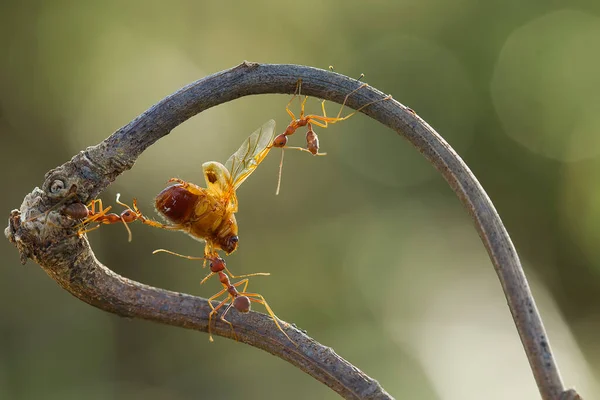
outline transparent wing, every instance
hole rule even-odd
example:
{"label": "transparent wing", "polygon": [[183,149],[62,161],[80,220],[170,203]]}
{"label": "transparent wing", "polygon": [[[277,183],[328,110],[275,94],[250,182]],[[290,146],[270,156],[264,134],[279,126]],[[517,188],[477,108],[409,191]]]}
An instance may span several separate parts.
{"label": "transparent wing", "polygon": [[225,165],[231,175],[232,186],[235,191],[245,180],[258,166],[264,159],[270,150],[275,136],[275,120],[269,120],[247,138],[236,152],[230,156]]}

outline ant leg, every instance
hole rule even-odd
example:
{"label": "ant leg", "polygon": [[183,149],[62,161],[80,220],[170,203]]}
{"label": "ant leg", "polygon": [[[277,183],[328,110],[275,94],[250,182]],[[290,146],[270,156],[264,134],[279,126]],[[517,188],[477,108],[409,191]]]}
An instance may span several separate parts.
{"label": "ant leg", "polygon": [[211,314],[213,314],[217,312],[220,307],[222,307],[222,305],[228,298],[223,301],[216,307],[212,306],[212,302],[222,295],[227,292],[227,288],[224,288],[216,294],[211,297],[208,299],[208,303],[211,309]]}
{"label": "ant leg", "polygon": [[356,89],[347,94],[344,100],[336,118],[340,118],[341,115],[344,107],[347,101],[350,96],[358,91],[364,87],[368,86],[368,84],[364,83]]}
{"label": "ant leg", "polygon": [[213,244],[206,240],[204,252],[205,258],[207,258],[211,256],[211,255],[215,255],[215,253],[214,249],[212,245]]}
{"label": "ant leg", "polygon": [[173,255],[191,260],[203,260],[206,258],[204,257],[188,256],[177,253],[164,249],[157,249],[152,252],[152,254],[156,254],[162,252],[164,252]]}
{"label": "ant leg", "polygon": [[173,182],[178,183],[185,187],[187,187],[189,186],[189,182],[183,180],[178,178],[170,178],[167,182],[167,183],[171,183]]}
{"label": "ant leg", "polygon": [[244,279],[240,281],[233,284],[232,286],[236,287],[236,288],[241,285],[244,284],[244,287],[240,293],[241,294],[247,290],[247,287],[249,283],[249,281],[248,279]]}
{"label": "ant leg", "polygon": [[77,233],[78,236],[81,237],[85,234],[95,230],[99,228],[100,228],[101,224],[99,224],[89,229],[78,230]]}
{"label": "ant leg", "polygon": [[101,199],[95,199],[90,202],[90,207],[92,211],[92,214],[95,214],[95,205],[98,204],[99,212],[102,212],[103,208],[104,210],[103,204]]}
{"label": "ant leg", "polygon": [[238,337],[233,327],[233,324],[229,321],[225,319],[225,316],[232,307],[233,305],[233,299],[232,301],[227,307],[223,313],[220,318],[220,320],[226,323],[230,326],[232,333],[233,338],[237,341],[239,341]]}
{"label": "ant leg", "polygon": [[203,284],[214,275],[216,275],[216,273],[212,272],[210,272],[205,278],[204,277],[200,283],[201,285]]}
{"label": "ant leg", "polygon": [[324,99],[321,103],[322,113],[323,113],[323,117],[327,118],[325,106],[325,101]]}
{"label": "ant leg", "polygon": [[[91,204],[91,213],[93,214],[81,222],[78,226],[83,226],[88,223],[93,222],[104,216],[110,211],[112,207],[110,206],[104,209],[101,208],[99,212],[95,214],[94,208],[94,204]],[[102,204],[100,200],[97,201],[101,204]]]}
{"label": "ant leg", "polygon": [[[156,254],[160,252],[164,252],[173,255],[191,260],[204,260],[203,265],[203,269],[206,265],[206,262],[210,253],[207,253],[205,248],[205,257],[187,256],[167,250],[163,249],[158,249],[152,252],[152,254]],[[205,282],[211,275],[208,276],[202,280],[201,284]]]}
{"label": "ant leg", "polygon": [[213,256],[217,256],[218,258],[218,254],[214,249],[211,242],[207,241],[206,242],[204,252],[204,257],[203,268],[207,267],[206,266],[207,260]]}
{"label": "ant leg", "polygon": [[381,100],[374,101],[363,106],[345,117],[341,117],[341,115],[349,97],[356,92],[364,87],[369,85],[365,83],[355,89],[346,95],[338,113],[336,117],[327,117],[326,113],[325,104],[325,100],[321,101],[321,105],[323,116],[319,116],[315,115],[311,116],[311,122],[318,126],[323,128],[327,128],[329,123],[330,124],[342,121],[348,118],[365,107],[374,103]]}
{"label": "ant leg", "polygon": [[[233,275],[227,267],[223,267],[229,277],[233,279],[244,278],[256,276],[268,276],[271,274],[262,272],[256,273],[246,274],[237,276]],[[215,272],[211,272],[206,276],[204,277],[200,283],[201,285],[208,281],[212,276],[217,274]]]}
{"label": "ant leg", "polygon": [[157,228],[168,230],[182,230],[182,228],[178,226],[174,225],[166,225],[149,219],[143,216],[140,216],[140,221],[144,224]]}
{"label": "ant leg", "polygon": [[338,114],[338,117],[333,117],[311,116],[311,123],[312,123],[320,127],[326,128],[329,124],[333,124],[347,119],[371,105],[379,102],[392,99],[391,94],[381,99],[375,100],[365,104],[357,109],[351,113],[343,117],[339,117],[340,114]]}
{"label": "ant leg", "polygon": [[211,342],[215,341],[212,339],[211,326],[212,316],[217,314],[219,309],[224,305],[229,298],[229,296],[218,304],[216,308],[212,305],[212,301],[224,294],[227,290],[228,289],[222,289],[222,290],[210,298],[208,299],[208,303],[212,310],[209,314],[208,328],[209,340]]}
{"label": "ant leg", "polygon": [[149,219],[143,215],[139,209],[137,203],[137,201],[134,197],[133,202],[133,209],[134,213],[138,216],[138,218],[142,223],[150,226],[167,230],[182,230],[182,228],[178,226],[174,225],[166,225]]}
{"label": "ant leg", "polygon": [[[312,116],[311,119],[311,123],[315,125],[323,128],[327,128],[329,124],[333,124],[339,121],[328,117],[325,119],[319,116]],[[319,122],[319,121],[323,121],[324,122]]]}
{"label": "ant leg", "polygon": [[242,285],[240,284],[245,284],[241,292],[240,291],[238,295],[247,296],[251,302],[255,302],[261,304],[265,307],[267,311],[274,321],[280,331],[293,343],[297,346],[297,345],[287,334],[282,328],[278,321],[279,320],[276,316],[273,311],[268,304],[263,296],[257,293],[250,293],[246,292],[249,282],[248,278],[238,282],[232,285],[235,287]]}
{"label": "ant leg", "polygon": [[387,96],[381,99],[375,100],[363,105],[350,114],[340,119],[342,121],[347,119],[353,115],[361,111],[365,108],[373,104],[384,101],[392,99],[392,97],[391,95],[387,95]]}
{"label": "ant leg", "polygon": [[[132,201],[133,206],[133,210],[132,210],[144,224],[155,227],[168,230],[181,230],[181,228],[177,226],[173,225],[166,225],[149,219],[143,215],[138,206],[137,199],[134,198]],[[124,205],[130,209],[128,206],[122,203],[118,203]]]}
{"label": "ant leg", "polygon": [[[297,80],[296,89],[294,93],[294,94],[286,106],[286,111],[288,114],[292,119],[292,120],[296,120],[296,118],[293,112],[289,108],[291,104],[296,97],[300,96],[301,90],[302,79],[301,78]],[[303,114],[301,114],[302,118]]]}
{"label": "ant leg", "polygon": [[[101,199],[92,199],[89,204],[88,202],[88,206],[90,209],[90,215],[92,215],[96,214],[96,204],[99,204],[99,213],[102,213],[103,209],[103,204]],[[109,210],[112,207],[108,207]]]}
{"label": "ant leg", "polygon": [[285,149],[292,149],[299,150],[301,151],[310,153],[312,155],[324,156],[328,154],[326,153],[320,153],[314,154],[307,149],[300,147],[286,146]]}
{"label": "ant leg", "polygon": [[286,106],[286,111],[293,121],[297,119],[296,118],[293,112],[289,108],[293,100],[295,99],[296,95],[295,93],[292,98],[288,103]]}
{"label": "ant leg", "polygon": [[[298,346],[288,335],[283,329],[279,322],[278,323],[279,318],[275,315],[273,311],[268,304],[263,296],[257,293],[247,293],[244,291],[239,294],[248,297],[251,302],[255,302],[263,305],[271,317],[274,321],[279,330],[285,335],[288,340],[297,346]],[[288,324],[281,321],[286,327]]]}
{"label": "ant leg", "polygon": [[[340,117],[342,112],[349,97],[354,93],[363,87],[368,86],[367,84],[363,84],[358,88],[354,90],[345,96],[344,100],[340,109],[336,117],[327,117],[326,113],[325,104],[325,100],[322,101],[321,105],[323,116],[314,116],[311,118],[311,122],[320,127],[327,128],[329,123],[333,124],[334,123],[347,119],[351,116],[355,114],[358,110],[353,112],[345,117]],[[368,105],[372,104],[371,102],[366,105],[358,109],[360,110]]]}
{"label": "ant leg", "polygon": [[231,273],[227,267],[224,268],[224,269],[229,276],[234,279],[251,277],[256,276],[268,276],[271,274],[262,272],[248,274],[236,276]]}
{"label": "ant leg", "polygon": [[300,119],[304,118],[305,114],[305,105],[307,101],[309,96],[305,96],[305,97],[301,104]]}
{"label": "ant leg", "polygon": [[168,183],[172,183],[174,182],[179,184],[185,189],[194,194],[201,195],[203,197],[204,193],[201,188],[194,184],[183,180],[178,178],[172,178],[168,180]]}

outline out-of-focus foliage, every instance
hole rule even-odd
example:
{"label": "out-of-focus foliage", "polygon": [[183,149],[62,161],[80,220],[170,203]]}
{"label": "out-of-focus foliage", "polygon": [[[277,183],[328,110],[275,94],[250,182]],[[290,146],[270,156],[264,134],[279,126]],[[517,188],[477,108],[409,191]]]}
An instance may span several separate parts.
{"label": "out-of-focus foliage", "polygon": [[[6,217],[43,178],[43,174],[85,147],[97,143],[163,97],[196,79],[247,60],[274,63],[297,63],[325,68],[333,64],[339,72],[352,76],[365,72],[366,81],[413,109],[441,133],[471,167],[495,203],[521,255],[566,382],[590,399],[599,397],[600,351],[596,334],[600,325],[600,52],[600,3],[589,0],[573,2],[565,9],[546,1],[321,1],[300,2],[264,1],[240,2],[153,1],[55,2],[3,2],[0,6],[0,142],[4,188],[0,206]],[[327,157],[287,152],[281,196],[274,196],[279,153],[273,154],[239,190],[240,248],[227,262],[239,274],[268,270],[273,276],[252,278],[250,288],[264,294],[278,315],[334,349],[377,380],[395,397],[429,399],[536,399],[536,388],[492,266],[469,218],[444,181],[405,140],[361,115],[317,133]],[[111,316],[72,298],[32,263],[21,268],[14,246],[0,240],[0,399],[57,399],[336,398],[335,394],[284,362],[258,350],[219,337],[212,345],[205,334]],[[289,119],[284,109],[289,96],[248,97],[214,108],[187,122],[143,154],[134,168],[120,177],[101,198],[111,204],[119,191],[125,200],[137,197],[143,210],[151,215],[153,197],[171,176],[203,184],[200,164],[211,159],[224,162],[248,134],[273,117],[282,130]],[[106,226],[88,235],[100,260],[122,275],[152,285],[208,297],[219,289],[216,281],[198,285],[205,272],[199,263],[150,252],[160,247],[192,255],[201,255],[202,245],[186,236],[134,224],[131,245],[122,226]],[[319,112],[319,102],[311,99],[308,110]],[[338,106],[327,105],[332,115]]]}

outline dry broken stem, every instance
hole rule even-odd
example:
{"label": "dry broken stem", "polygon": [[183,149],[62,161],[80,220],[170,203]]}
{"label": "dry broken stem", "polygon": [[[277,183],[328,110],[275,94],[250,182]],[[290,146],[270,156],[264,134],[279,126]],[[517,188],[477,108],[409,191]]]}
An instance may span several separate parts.
{"label": "dry broken stem", "polygon": [[[184,121],[209,108],[247,95],[273,93],[293,93],[298,79],[302,77],[304,94],[340,103],[346,94],[361,85],[356,80],[328,71],[303,66],[244,63],[237,67],[209,76],[191,84],[163,100],[101,143],[78,154],[68,162],[47,174],[41,190],[37,188],[25,198],[20,210],[13,210],[5,234],[20,250],[22,262],[32,257],[61,286],[83,301],[121,316],[145,319],[202,331],[207,331],[209,307],[205,299],[150,287],[117,275],[96,259],[86,239],[68,235],[72,222],[55,212],[49,214],[52,223],[44,227],[40,220],[23,222],[55,205],[75,184],[79,200],[86,202],[96,197],[125,170],[132,168],[136,159],[144,150]],[[543,400],[559,400],[565,391],[541,320],[513,244],[489,198],[466,165],[447,143],[428,125],[411,110],[395,101],[384,101],[370,106],[365,113],[408,139],[443,175],[474,219],[476,227],[495,267]],[[265,315],[257,313],[242,316],[232,315],[231,320],[241,341],[269,352],[293,364],[349,399],[382,399],[391,398],[378,383],[336,354],[333,350],[318,343],[300,331],[291,327],[286,330],[299,347],[290,344]],[[348,106],[354,108],[385,96],[379,91],[368,86],[349,99]],[[213,334],[228,337],[232,334],[225,324],[217,324]]]}

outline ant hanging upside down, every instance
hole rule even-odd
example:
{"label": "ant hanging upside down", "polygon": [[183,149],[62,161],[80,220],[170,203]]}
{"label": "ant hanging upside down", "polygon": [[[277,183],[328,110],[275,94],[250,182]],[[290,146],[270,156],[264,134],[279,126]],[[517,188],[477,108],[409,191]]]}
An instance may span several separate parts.
{"label": "ant hanging upside down", "polygon": [[[286,111],[292,120],[286,128],[284,132],[275,137],[271,146],[282,149],[281,161],[280,162],[278,183],[276,191],[277,196],[280,190],[282,172],[284,155],[283,149],[292,149],[308,152],[316,156],[323,156],[327,153],[319,153],[319,139],[313,128],[313,124],[322,128],[327,128],[329,124],[334,124],[346,120],[355,114],[361,111],[372,104],[391,99],[391,94],[385,97],[365,104],[346,116],[341,117],[342,112],[350,96],[369,84],[364,83],[346,95],[339,111],[336,117],[328,117],[325,108],[326,99],[321,102],[321,107],[323,115],[305,115],[305,107],[308,97],[307,95],[301,102],[299,115],[297,119],[295,115],[289,108],[295,98],[301,96],[302,79],[298,79],[296,91],[286,106]],[[307,147],[287,147],[288,137],[296,132],[297,128],[307,127],[306,139]]]}

